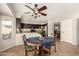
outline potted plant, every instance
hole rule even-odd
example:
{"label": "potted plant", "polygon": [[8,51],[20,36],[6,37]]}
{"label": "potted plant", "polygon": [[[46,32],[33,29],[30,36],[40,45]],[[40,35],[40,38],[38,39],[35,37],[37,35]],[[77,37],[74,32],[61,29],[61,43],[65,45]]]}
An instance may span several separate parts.
{"label": "potted plant", "polygon": [[42,37],[43,35],[43,37],[46,36],[46,30],[45,32],[44,28],[40,28],[42,29],[38,31],[39,35],[40,33]]}

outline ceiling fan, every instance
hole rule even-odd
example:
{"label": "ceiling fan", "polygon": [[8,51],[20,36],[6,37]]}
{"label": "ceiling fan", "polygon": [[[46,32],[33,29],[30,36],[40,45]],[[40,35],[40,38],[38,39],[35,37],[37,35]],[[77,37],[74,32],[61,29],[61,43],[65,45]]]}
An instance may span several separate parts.
{"label": "ceiling fan", "polygon": [[[33,11],[34,15],[32,13],[32,17],[33,15],[36,19],[39,15],[40,18],[40,15],[46,16],[47,14],[42,12],[42,11],[47,9],[47,6],[44,5],[43,7],[39,8],[38,9],[38,4],[34,4],[34,8],[29,7],[31,6],[25,5],[25,6],[29,8],[29,9]],[[31,12],[28,12],[24,14],[29,14]]]}

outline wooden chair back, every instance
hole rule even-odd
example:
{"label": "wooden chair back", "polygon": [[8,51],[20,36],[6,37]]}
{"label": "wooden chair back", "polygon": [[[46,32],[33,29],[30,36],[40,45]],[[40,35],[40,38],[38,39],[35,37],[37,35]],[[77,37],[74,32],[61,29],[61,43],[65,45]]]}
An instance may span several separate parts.
{"label": "wooden chair back", "polygon": [[27,45],[26,36],[24,35],[22,36],[24,44],[25,45]]}
{"label": "wooden chair back", "polygon": [[22,36],[23,39],[25,51],[25,55],[27,56],[27,51],[28,53],[26,46],[28,46],[29,45],[34,47],[35,46],[35,54],[36,56],[36,52],[37,50],[36,45],[30,44],[32,43],[28,43],[25,35]]}

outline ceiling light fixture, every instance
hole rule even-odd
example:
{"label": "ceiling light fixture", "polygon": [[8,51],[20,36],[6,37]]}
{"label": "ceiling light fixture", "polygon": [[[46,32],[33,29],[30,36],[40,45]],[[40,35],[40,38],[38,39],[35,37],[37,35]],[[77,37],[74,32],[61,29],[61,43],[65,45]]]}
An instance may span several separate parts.
{"label": "ceiling light fixture", "polygon": [[[29,8],[29,9],[33,11],[32,16],[34,16],[34,18],[40,17],[41,15],[46,16],[48,15],[44,13],[42,11],[47,9],[47,6],[44,5],[43,7],[39,8],[38,9],[38,4],[34,4],[34,6],[36,7],[32,8],[29,6],[25,4],[25,6]],[[27,14],[31,14],[29,13],[24,13]]]}

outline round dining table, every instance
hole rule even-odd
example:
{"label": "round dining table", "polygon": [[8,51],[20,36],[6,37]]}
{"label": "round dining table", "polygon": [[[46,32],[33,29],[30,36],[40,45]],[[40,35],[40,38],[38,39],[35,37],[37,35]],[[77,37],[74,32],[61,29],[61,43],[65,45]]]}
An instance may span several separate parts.
{"label": "round dining table", "polygon": [[35,45],[39,46],[39,51],[38,55],[42,56],[43,54],[43,47],[46,47],[48,50],[52,45],[52,44],[54,41],[55,40],[51,37],[31,37],[27,39],[27,43],[28,42],[32,44],[37,44]]}

